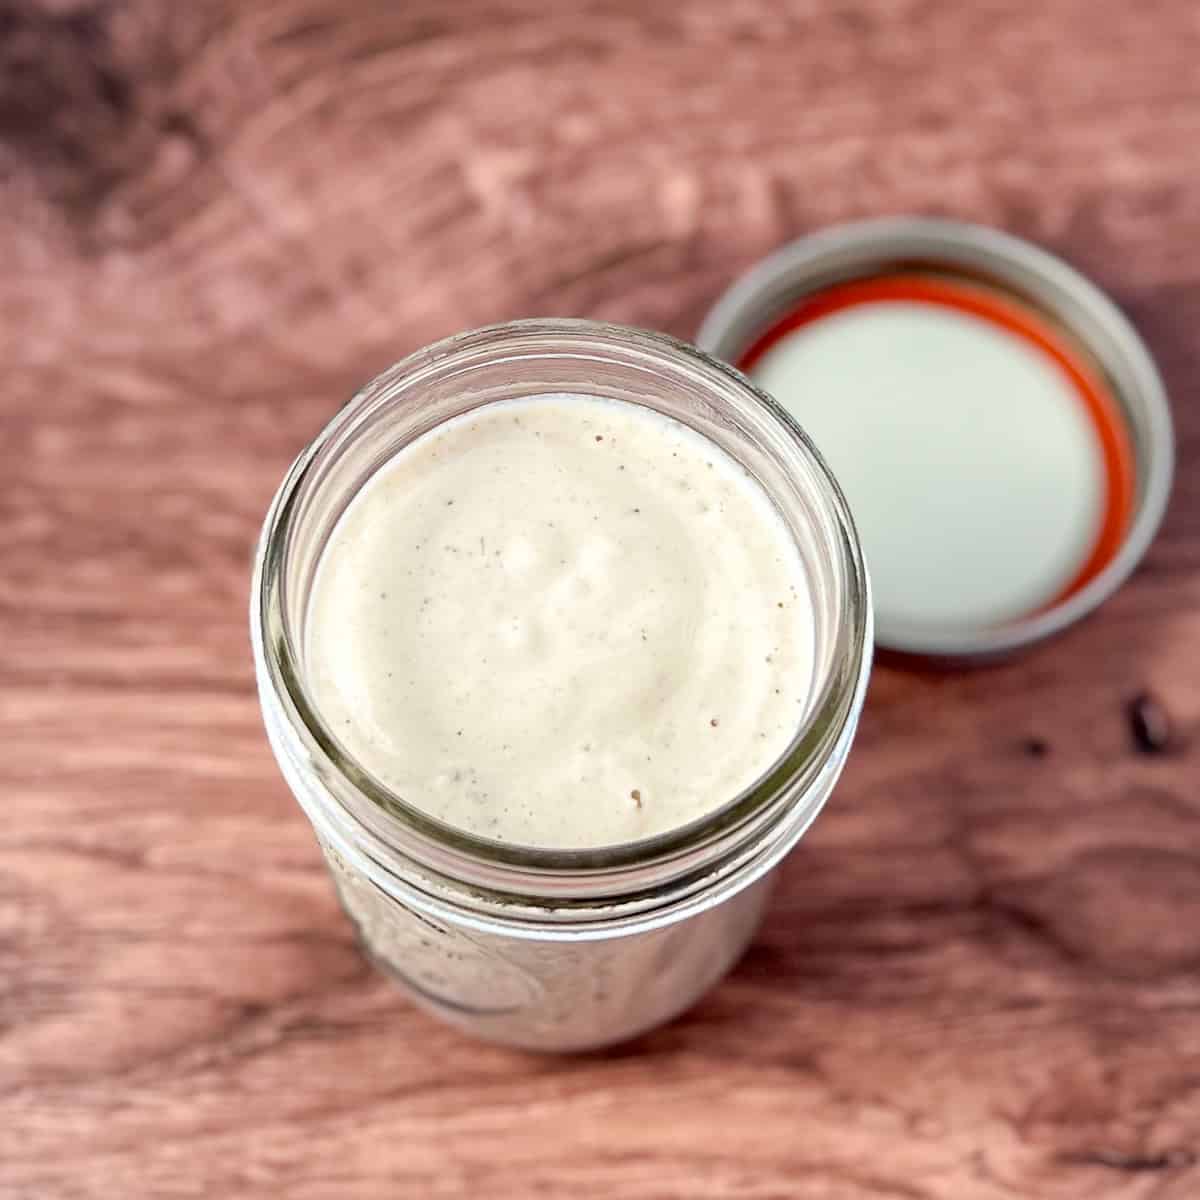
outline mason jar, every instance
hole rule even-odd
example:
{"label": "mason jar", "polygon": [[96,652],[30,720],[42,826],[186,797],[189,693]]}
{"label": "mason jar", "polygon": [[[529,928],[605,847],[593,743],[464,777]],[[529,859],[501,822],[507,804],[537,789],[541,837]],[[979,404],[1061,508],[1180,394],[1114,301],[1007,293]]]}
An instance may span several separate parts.
{"label": "mason jar", "polygon": [[[485,1039],[541,1050],[588,1050],[635,1036],[681,1013],[727,972],[751,939],[762,915],[773,871],[818,814],[842,770],[857,724],[870,665],[872,624],[867,578],[852,521],[835,480],[807,438],[782,409],[731,368],[668,336],[588,321],[538,320],[499,325],[452,337],[411,355],[374,379],[345,406],[292,466],[266,515],[252,586],[251,629],[258,687],[268,738],[287,782],[313,826],[339,895],[369,957],[435,1015]],[[446,825],[388,788],[350,755],[312,701],[305,651],[308,603],[318,562],[339,516],[370,477],[407,444],[441,423],[488,402],[549,393],[581,393],[634,402],[679,420],[723,447],[766,491],[794,536],[811,581],[816,665],[796,733],[785,753],[754,784],[702,817],[658,835],[624,844],[560,850],[501,843]]]}

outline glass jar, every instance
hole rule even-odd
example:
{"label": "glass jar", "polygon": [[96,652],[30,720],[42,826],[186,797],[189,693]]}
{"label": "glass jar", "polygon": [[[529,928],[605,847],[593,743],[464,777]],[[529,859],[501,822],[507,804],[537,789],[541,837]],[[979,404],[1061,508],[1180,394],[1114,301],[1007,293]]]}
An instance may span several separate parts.
{"label": "glass jar", "polygon": [[[856,727],[870,666],[872,623],[865,570],[845,499],[816,451],[783,410],[733,369],[667,336],[592,321],[519,321],[455,336],[418,352],[376,377],[344,407],[292,466],[267,515],[256,563],[251,602],[252,641],[265,726],[283,774],[315,829],[341,899],[369,955],[429,1011],[479,1036],[532,1049],[579,1050],[611,1044],[660,1024],[687,1008],[731,967],[758,927],[772,871],[816,816],[842,769]],[[816,667],[801,726],[787,751],[755,784],[704,817],[660,835],[626,844],[562,851],[502,844],[443,824],[391,791],[351,757],[312,704],[306,683],[305,622],[314,572],[333,526],[362,485],[401,448],[443,421],[490,401],[551,392],[585,393],[636,402],[678,419],[721,445],[760,482],[789,526],[806,563],[814,591]]]}

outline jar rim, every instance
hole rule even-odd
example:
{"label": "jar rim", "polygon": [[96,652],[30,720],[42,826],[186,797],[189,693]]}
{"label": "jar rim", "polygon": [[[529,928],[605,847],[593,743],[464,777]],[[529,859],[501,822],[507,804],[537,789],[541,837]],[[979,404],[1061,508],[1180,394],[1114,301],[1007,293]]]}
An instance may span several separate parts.
{"label": "jar rim", "polygon": [[[816,778],[856,718],[869,671],[872,648],[869,584],[852,518],[841,489],[815,446],[787,412],[733,367],[670,335],[599,321],[554,318],[510,321],[450,336],[406,356],[368,382],[333,417],[293,463],[268,511],[257,553],[251,599],[251,632],[263,704],[276,704],[303,757],[324,781],[344,780],[370,804],[347,814],[374,833],[373,851],[386,852],[396,836],[410,838],[405,849],[436,870],[455,876],[465,860],[482,870],[475,881],[486,887],[511,870],[543,876],[566,875],[608,876],[694,856],[696,851],[731,840],[740,843],[739,831],[759,825],[771,802],[805,776]],[[785,751],[747,788],[706,814],[666,831],[625,843],[583,848],[525,846],[484,837],[445,823],[398,795],[356,760],[331,731],[304,684],[302,659],[281,598],[290,535],[303,514],[300,502],[322,450],[352,427],[374,400],[435,370],[468,363],[482,351],[520,356],[521,345],[537,341],[548,354],[622,349],[663,366],[685,366],[765,412],[820,482],[819,495],[836,534],[835,552],[844,584],[834,630],[835,645],[828,668],[805,718]],[[805,827],[823,804],[823,794],[810,812],[798,814]]]}

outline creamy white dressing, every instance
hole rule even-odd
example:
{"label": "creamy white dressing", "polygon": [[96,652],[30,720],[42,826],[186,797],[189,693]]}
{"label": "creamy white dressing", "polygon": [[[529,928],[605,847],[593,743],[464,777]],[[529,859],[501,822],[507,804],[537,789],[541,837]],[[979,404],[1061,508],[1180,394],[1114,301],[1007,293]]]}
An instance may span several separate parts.
{"label": "creamy white dressing", "polygon": [[695,431],[640,405],[590,396],[544,395],[489,404],[432,430],[402,450],[363,487],[333,530],[316,573],[307,620],[306,667],[315,702],[337,737],[365,768],[412,804],[447,823],[480,835],[528,846],[589,847],[625,842],[678,827],[724,804],[753,782],[784,753],[806,715],[814,667],[814,616],[804,562],[786,525],[760,485],[727,453]]}

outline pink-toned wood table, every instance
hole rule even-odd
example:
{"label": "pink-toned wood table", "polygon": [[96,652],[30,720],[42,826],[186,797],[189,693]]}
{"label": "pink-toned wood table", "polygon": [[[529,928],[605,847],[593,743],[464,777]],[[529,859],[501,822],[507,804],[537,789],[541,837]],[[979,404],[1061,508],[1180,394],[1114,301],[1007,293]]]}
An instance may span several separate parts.
{"label": "pink-toned wood table", "polygon": [[[1190,1],[921,0],[676,0],[173,3],[9,0],[0,9],[0,1189],[5,1200],[111,1200],[115,1197],[517,1197],[866,1200],[1197,1200],[1200,1186],[1200,14]],[[573,1061],[530,1057],[473,1043],[423,1017],[359,957],[306,825],[269,758],[253,692],[245,613],[252,544],[269,497],[290,459],[356,385],[416,345],[459,328],[526,314],[588,314],[689,334],[733,275],[780,242],[830,222],[895,211],[945,214],[993,223],[1048,245],[1107,287],[1142,329],[1171,387],[1180,438],[1178,483],[1166,526],[1141,571],[1099,615],[1038,653],[987,672],[937,675],[878,668],[852,763],[834,800],[791,860],[764,931],[737,972],[688,1017],[618,1053]]]}

